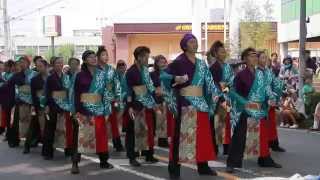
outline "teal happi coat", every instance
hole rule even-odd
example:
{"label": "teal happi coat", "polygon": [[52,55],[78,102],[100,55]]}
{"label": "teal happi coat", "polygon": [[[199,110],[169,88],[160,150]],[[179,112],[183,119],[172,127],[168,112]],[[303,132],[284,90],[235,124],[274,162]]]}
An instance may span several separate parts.
{"label": "teal happi coat", "polygon": [[[27,92],[25,92],[19,91],[19,88],[16,84],[16,91],[15,89],[16,93],[16,98],[17,98],[23,102],[28,104],[32,104],[32,98],[31,91]],[[37,75],[38,74],[37,72],[30,69],[28,69],[24,71],[25,79],[25,84],[23,85],[28,85],[29,87],[31,83],[31,79]]]}
{"label": "teal happi coat", "polygon": [[70,112],[71,112],[73,105],[70,100],[69,94],[71,89],[70,88],[72,85],[72,78],[70,78],[68,74],[63,73],[61,79],[64,92],[65,90],[67,94],[67,96],[66,97],[62,99],[63,98],[53,98],[55,102],[59,107],[65,111]]}
{"label": "teal happi coat", "polygon": [[[151,109],[155,107],[156,105],[155,101],[153,97],[153,96],[155,92],[155,88],[151,79],[150,74],[147,67],[143,65],[139,70],[138,65],[134,64],[128,70],[126,74],[127,85],[128,89],[127,94],[128,97],[134,97],[133,101],[135,101],[139,102],[146,108]],[[133,90],[134,86],[139,86],[141,85],[145,85],[146,87],[147,92],[143,94],[136,94]]]}
{"label": "teal happi coat", "polygon": [[[111,102],[115,101],[119,102],[120,100],[121,92],[120,81],[117,76],[115,68],[108,64],[107,64],[102,68],[106,75],[106,87],[107,89],[104,95],[104,97],[105,101],[109,101]],[[111,104],[105,107],[107,112],[112,112],[112,108]]]}
{"label": "teal happi coat", "polygon": [[[93,76],[93,78],[90,84],[89,92],[88,93],[100,94],[102,98],[105,95],[106,91],[107,74],[103,71],[97,68]],[[104,97],[103,100],[101,102],[97,103],[83,103],[83,105],[86,109],[87,110],[95,116],[105,115],[106,116],[110,114],[112,112],[105,108],[111,106],[111,101],[106,101],[106,99]]]}
{"label": "teal happi coat", "polygon": [[[225,85],[230,88],[231,87],[233,86],[234,76],[233,70],[229,64],[225,63],[219,65],[221,65],[222,74],[221,72],[221,81],[219,82],[223,82],[227,84]],[[231,104],[231,102],[230,98],[227,93],[225,93],[220,90],[217,92],[220,98],[221,97],[222,97]],[[208,99],[212,102],[210,104],[212,111],[210,111],[211,115],[215,115],[213,113],[216,108],[216,105],[218,105],[211,100],[213,99]],[[214,75],[219,72],[215,72],[215,68],[213,67],[211,67],[210,70],[214,77]]]}
{"label": "teal happi coat", "polygon": [[[197,58],[194,65],[191,65],[189,61],[184,54],[181,54],[174,62],[170,64],[166,70],[161,72],[160,78],[165,88],[166,93],[164,94],[173,95],[176,88],[178,90],[184,87],[172,87],[174,76],[181,76],[187,73],[191,66],[195,66],[195,68],[193,76],[187,77],[191,80],[189,85],[202,87],[203,92],[203,96],[187,96],[183,97],[198,111],[203,112],[210,112],[211,110],[209,107],[210,101],[209,103],[208,99],[212,99],[212,97],[218,95],[218,90],[215,85],[210,71],[206,63],[202,60]],[[168,96],[165,100],[169,105],[171,104],[174,114],[178,113],[176,111],[178,107],[175,104],[175,95],[173,99]],[[183,85],[186,87],[187,85]]]}
{"label": "teal happi coat", "polygon": [[67,95],[68,97],[68,101],[70,105],[70,112],[75,113],[74,96],[74,89],[75,81],[77,73],[68,73],[70,74],[65,74],[63,77],[63,87],[68,91]]}
{"label": "teal happi coat", "polygon": [[125,104],[125,102],[127,98],[127,92],[128,90],[127,83],[125,75],[125,73],[116,72],[117,78],[118,80],[119,78],[120,84],[120,93],[118,110],[121,111],[125,109],[126,102]]}
{"label": "teal happi coat", "polygon": [[[256,67],[255,73],[255,77],[251,88],[248,97],[246,98],[240,95],[236,92],[235,87],[232,87],[229,93],[229,97],[230,97],[232,102],[231,117],[232,121],[231,122],[233,130],[239,121],[240,116],[242,112],[246,112],[248,115],[250,117],[257,121],[259,121],[263,118],[267,116],[267,110],[266,106],[267,106],[268,93],[270,93],[268,89],[268,87],[266,83],[266,79],[263,71],[257,68]],[[261,104],[261,109],[258,110],[248,109],[244,106],[250,102],[255,102]]]}

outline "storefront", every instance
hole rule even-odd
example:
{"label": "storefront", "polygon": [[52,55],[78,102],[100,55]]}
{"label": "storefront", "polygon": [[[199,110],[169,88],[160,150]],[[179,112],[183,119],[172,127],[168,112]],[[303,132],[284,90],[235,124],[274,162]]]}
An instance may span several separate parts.
{"label": "storefront", "polygon": [[[110,54],[110,58],[114,64],[115,60],[122,59],[126,61],[130,64],[133,62],[133,52],[136,47],[143,45],[148,46],[151,50],[151,56],[155,56],[160,54],[164,55],[167,59],[172,60],[178,55],[181,51],[179,43],[183,35],[188,32],[191,32],[192,28],[190,23],[143,23],[133,24],[114,24],[114,27],[108,27],[104,28],[103,33],[103,43],[107,48]],[[210,46],[214,41],[219,40],[223,41],[223,35],[224,27],[223,23],[208,23],[208,45]],[[202,40],[203,46],[204,47],[205,40]],[[203,26],[203,34],[204,32],[204,24]]]}

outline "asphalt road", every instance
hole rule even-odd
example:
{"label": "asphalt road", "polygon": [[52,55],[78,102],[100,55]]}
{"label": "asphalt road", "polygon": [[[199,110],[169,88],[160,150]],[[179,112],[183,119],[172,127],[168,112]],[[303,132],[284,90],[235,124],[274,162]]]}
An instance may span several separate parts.
{"label": "asphalt road", "polygon": [[[101,180],[99,179],[117,180],[164,179],[168,179],[167,166],[168,149],[156,148],[156,155],[162,161],[156,164],[149,164],[143,163],[143,167],[134,168],[129,165],[124,153],[113,152],[110,147],[111,157],[110,162],[116,167],[111,170],[103,170],[99,168],[98,160],[97,156],[93,155],[83,156],[80,166],[80,175],[70,175],[71,162],[70,159],[66,159],[63,153],[58,150],[55,154],[54,160],[50,161],[44,161],[40,155],[41,147],[32,149],[30,154],[26,155],[22,155],[22,146],[13,149],[8,147],[6,142],[3,142],[3,136],[0,139],[0,180],[21,180],[68,180]],[[272,156],[275,161],[283,165],[283,169],[263,168],[257,167],[256,161],[245,161],[243,168],[238,170],[236,173],[231,175],[224,172],[225,168],[225,161],[226,157],[220,155],[217,161],[210,162],[210,166],[214,167],[219,173],[219,177],[203,176],[199,176],[195,170],[195,166],[191,165],[185,164],[181,170],[182,175],[181,179],[194,180],[219,179],[255,178],[259,177],[276,179],[279,177],[289,177],[298,172],[303,175],[312,174],[316,175],[320,173],[320,142],[320,134],[312,133],[302,130],[297,130],[279,129],[281,146],[288,151],[284,153],[272,153]],[[144,162],[143,158],[138,160]]]}

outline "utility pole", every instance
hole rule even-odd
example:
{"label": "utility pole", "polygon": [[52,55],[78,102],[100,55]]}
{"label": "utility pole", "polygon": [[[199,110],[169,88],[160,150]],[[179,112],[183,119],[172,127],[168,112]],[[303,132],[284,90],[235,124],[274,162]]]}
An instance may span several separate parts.
{"label": "utility pole", "polygon": [[305,73],[305,45],[307,32],[306,25],[306,0],[300,0],[300,25],[299,44],[299,98],[301,109],[300,108],[301,113],[305,114],[305,109],[303,97],[303,91],[302,93],[303,85],[303,77]]}
{"label": "utility pole", "polygon": [[51,41],[51,52],[52,50],[51,54],[52,52],[52,57],[56,56],[55,55],[55,48],[54,41],[55,37],[53,36],[50,37]]}
{"label": "utility pole", "polygon": [[3,20],[4,37],[4,53],[6,57],[7,55],[7,58],[10,58],[10,53],[11,55],[10,51],[9,36],[9,20],[7,12],[7,0],[2,0],[2,4]]}
{"label": "utility pole", "polygon": [[227,24],[226,26],[227,22],[227,0],[224,0],[224,43],[228,42],[227,41],[227,28],[226,30]]}
{"label": "utility pole", "polygon": [[208,27],[209,13],[208,4],[207,0],[205,0],[205,39],[204,37],[205,41],[205,47],[204,52],[206,53],[208,50]]}
{"label": "utility pole", "polygon": [[[191,1],[192,5],[192,33],[194,34],[198,41],[198,47],[199,51],[203,52],[202,45],[202,19],[204,19],[200,17],[202,17],[202,13],[204,9],[204,1],[202,0],[201,1],[197,0],[193,0]],[[199,57],[201,57],[200,55]]]}

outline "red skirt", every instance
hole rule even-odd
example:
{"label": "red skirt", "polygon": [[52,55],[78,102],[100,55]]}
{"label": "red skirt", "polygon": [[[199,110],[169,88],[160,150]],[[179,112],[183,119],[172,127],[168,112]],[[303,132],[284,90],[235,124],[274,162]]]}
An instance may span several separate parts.
{"label": "red skirt", "polygon": [[268,124],[269,132],[268,130],[269,134],[269,142],[272,141],[274,141],[278,139],[277,127],[276,118],[276,112],[275,107],[271,107],[269,110],[268,115]]}
{"label": "red skirt", "polygon": [[109,121],[111,126],[112,138],[115,139],[119,138],[120,136],[119,128],[117,118],[117,112],[114,101],[112,104],[112,112],[109,117]]}
{"label": "red skirt", "polygon": [[197,111],[193,108],[187,107],[182,107],[181,127],[180,132],[176,132],[175,125],[177,124],[173,123],[174,133],[180,133],[180,142],[179,146],[175,145],[173,140],[170,144],[170,151],[169,158],[172,162],[173,156],[174,148],[179,148],[179,158],[181,162],[185,162],[196,163],[204,162],[216,159],[216,152],[214,147],[212,143],[211,131],[209,119],[209,116],[207,112],[201,112]]}
{"label": "red skirt", "polygon": [[0,127],[4,129],[7,127],[6,112],[1,106],[0,110],[1,108],[1,113],[0,111],[1,115],[0,114],[1,121],[1,126]]}

